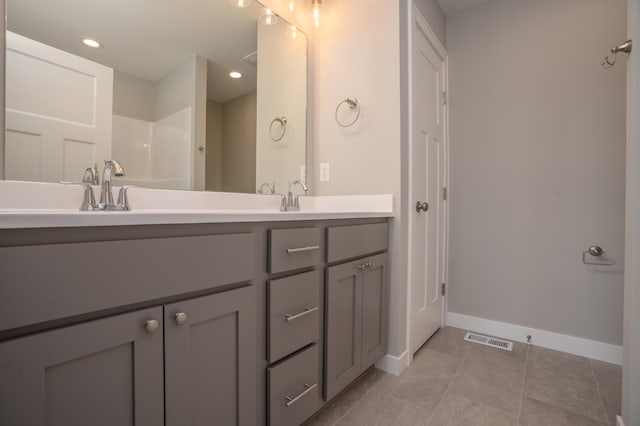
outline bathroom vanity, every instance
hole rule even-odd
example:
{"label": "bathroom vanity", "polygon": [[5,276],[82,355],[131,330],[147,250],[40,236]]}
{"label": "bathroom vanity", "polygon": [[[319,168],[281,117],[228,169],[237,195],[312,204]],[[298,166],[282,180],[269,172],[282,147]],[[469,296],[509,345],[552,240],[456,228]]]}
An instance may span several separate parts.
{"label": "bathroom vanity", "polygon": [[[304,209],[299,214],[273,213],[278,219],[266,220],[257,212],[237,216],[242,221],[216,220],[213,212],[193,213],[200,219],[209,213],[209,222],[191,223],[187,213],[172,213],[160,224],[74,226],[44,227],[44,220],[30,228],[7,226],[0,230],[0,378],[0,424],[23,425],[201,425],[297,425],[306,420],[380,358],[386,351],[388,217],[390,213],[320,213]],[[107,216],[93,220],[139,221],[153,212],[95,214]],[[325,218],[300,219],[305,214]],[[31,213],[41,219],[46,212]]]}

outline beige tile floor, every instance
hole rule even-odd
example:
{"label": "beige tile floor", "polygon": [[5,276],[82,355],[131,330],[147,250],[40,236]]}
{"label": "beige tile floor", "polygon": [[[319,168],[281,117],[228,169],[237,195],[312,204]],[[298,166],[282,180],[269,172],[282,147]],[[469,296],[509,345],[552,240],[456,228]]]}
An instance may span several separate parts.
{"label": "beige tile floor", "polygon": [[621,398],[621,367],[581,357],[528,345],[516,343],[512,352],[463,341],[465,330],[447,327],[437,332],[416,354],[412,366],[398,377],[373,369],[364,374],[359,380],[306,423],[307,426],[442,425],[509,425],[534,426],[557,425],[584,426],[593,425],[615,425],[615,414],[620,412]]}

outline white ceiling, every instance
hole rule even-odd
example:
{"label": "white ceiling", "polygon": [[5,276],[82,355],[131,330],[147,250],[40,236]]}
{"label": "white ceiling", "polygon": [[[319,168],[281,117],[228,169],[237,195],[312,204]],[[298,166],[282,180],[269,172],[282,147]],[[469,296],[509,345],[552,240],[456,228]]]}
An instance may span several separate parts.
{"label": "white ceiling", "polygon": [[486,2],[490,0],[437,0],[438,3],[443,11],[447,17],[450,17],[465,10]]}
{"label": "white ceiling", "polygon": [[[195,53],[207,59],[209,64],[208,99],[224,102],[256,89],[256,67],[244,61],[244,57],[257,49],[257,19],[263,8],[254,2],[247,9],[239,9],[232,6],[228,0],[48,0],[7,0],[8,29],[15,32],[44,43],[106,65],[125,73],[155,82],[182,63],[191,55]],[[91,50],[80,43],[83,37],[92,37],[103,44],[103,48]],[[238,80],[231,80],[227,75],[231,69],[240,71],[244,77]]]}

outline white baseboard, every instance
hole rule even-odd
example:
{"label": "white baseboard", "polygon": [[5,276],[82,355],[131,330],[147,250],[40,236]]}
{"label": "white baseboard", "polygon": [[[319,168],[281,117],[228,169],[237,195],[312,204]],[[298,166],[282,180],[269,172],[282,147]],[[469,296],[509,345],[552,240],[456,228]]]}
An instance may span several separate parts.
{"label": "white baseboard", "polygon": [[406,350],[399,356],[393,356],[388,354],[384,355],[381,359],[376,362],[375,367],[387,373],[397,376],[401,375],[404,370],[408,367],[408,353]]}
{"label": "white baseboard", "polygon": [[615,364],[622,365],[623,348],[620,346],[576,337],[492,320],[455,313],[447,312],[447,325],[454,327],[520,342],[526,343],[527,335],[531,335],[531,344],[542,347],[582,356]]}
{"label": "white baseboard", "polygon": [[621,417],[620,416],[616,416],[616,426],[624,426],[624,423]]}

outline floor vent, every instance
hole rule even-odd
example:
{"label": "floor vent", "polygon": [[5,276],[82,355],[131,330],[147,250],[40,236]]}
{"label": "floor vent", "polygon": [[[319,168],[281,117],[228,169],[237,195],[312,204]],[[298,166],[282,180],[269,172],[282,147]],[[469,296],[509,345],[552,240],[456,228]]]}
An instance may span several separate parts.
{"label": "floor vent", "polygon": [[509,351],[512,351],[513,343],[505,340],[499,339],[478,334],[469,332],[467,332],[464,338],[464,340],[485,345]]}

